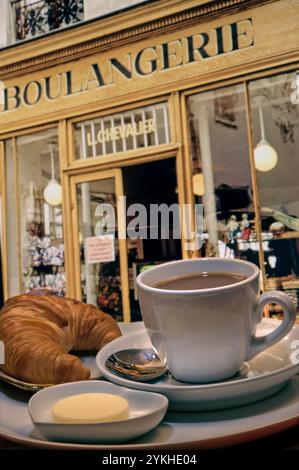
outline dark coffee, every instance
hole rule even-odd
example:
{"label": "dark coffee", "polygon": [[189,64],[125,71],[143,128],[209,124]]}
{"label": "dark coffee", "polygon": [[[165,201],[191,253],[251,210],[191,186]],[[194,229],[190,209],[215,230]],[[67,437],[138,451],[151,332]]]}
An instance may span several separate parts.
{"label": "dark coffee", "polygon": [[246,279],[246,276],[237,273],[215,272],[210,273],[204,272],[202,273],[197,273],[180,276],[173,277],[162,280],[155,284],[154,287],[161,289],[170,290],[192,290],[212,288],[220,287],[235,284],[242,281]]}

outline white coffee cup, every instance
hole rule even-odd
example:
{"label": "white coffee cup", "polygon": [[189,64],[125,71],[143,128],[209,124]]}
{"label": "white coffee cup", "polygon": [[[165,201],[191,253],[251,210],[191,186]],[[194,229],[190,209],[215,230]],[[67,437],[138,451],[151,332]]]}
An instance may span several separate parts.
{"label": "white coffee cup", "polygon": [[[259,270],[257,266],[247,261],[222,258],[203,258],[199,259],[174,261],[156,266],[141,273],[137,278],[138,294],[143,320],[152,343],[160,358],[168,367],[173,376],[178,380],[196,383],[216,381],[231,377],[237,373],[243,363],[280,340],[289,332],[295,322],[296,314],[295,306],[288,295],[279,291],[268,291],[259,296]],[[213,288],[193,290],[178,290],[162,289],[154,286],[159,282],[177,276],[183,276],[202,272],[215,273],[237,273],[247,277],[238,283]],[[256,325],[261,322],[263,309],[268,303],[279,303],[284,311],[284,320],[274,331],[264,336],[255,337]]]}

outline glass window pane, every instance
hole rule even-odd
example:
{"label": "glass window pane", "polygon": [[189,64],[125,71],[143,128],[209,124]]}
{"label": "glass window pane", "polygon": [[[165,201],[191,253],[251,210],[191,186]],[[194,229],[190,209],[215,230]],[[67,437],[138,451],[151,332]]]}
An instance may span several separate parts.
{"label": "glass window pane", "polygon": [[204,204],[204,224],[203,245],[201,249],[201,256],[237,257],[259,264],[259,246],[257,239],[250,167],[246,114],[245,109],[245,94],[243,85],[235,85],[228,87],[194,95],[188,98],[188,103],[190,130],[190,145],[192,161],[193,179],[193,191],[195,198],[195,202]]}
{"label": "glass window pane", "polygon": [[[254,154],[261,211],[261,218],[266,276],[266,288],[283,289],[289,293],[298,306],[299,294],[299,185],[298,181],[299,171],[299,111],[298,98],[299,82],[297,73],[293,72],[254,81],[249,84],[253,134],[255,148]],[[273,307],[273,312],[280,315],[279,306]]]}
{"label": "glass window pane", "polygon": [[[119,249],[116,228],[117,220],[115,186],[113,177],[101,180],[77,184],[77,200],[79,227],[80,257],[81,263],[81,278],[82,300],[95,305],[105,312],[110,314],[119,321],[123,320],[119,253]],[[101,245],[100,237],[106,234],[111,234],[114,254],[108,253],[109,260],[105,261],[97,262],[97,259],[105,259],[105,254],[101,251],[105,245]]]}
{"label": "glass window pane", "polygon": [[[16,138],[16,161],[8,141],[6,148],[7,208],[7,249],[9,292],[9,296],[22,292],[28,292],[33,289],[40,288],[50,289],[59,295],[64,295],[66,287],[66,278],[64,266],[64,249],[62,211],[62,193],[60,183],[59,161],[56,130],[48,130]],[[16,194],[16,183],[18,188],[18,194]]]}

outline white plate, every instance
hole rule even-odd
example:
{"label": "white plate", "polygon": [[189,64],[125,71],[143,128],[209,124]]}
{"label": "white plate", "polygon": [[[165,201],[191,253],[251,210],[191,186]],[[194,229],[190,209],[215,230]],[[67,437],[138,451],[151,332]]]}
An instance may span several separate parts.
{"label": "white plate", "polygon": [[[14,377],[10,376],[0,369],[0,380],[8,383],[22,390],[31,392],[35,392],[43,389],[46,387],[52,386],[52,384],[42,384],[30,383]],[[96,365],[95,356],[96,355],[80,353],[82,354],[77,354],[84,366],[90,369],[91,374],[89,380],[99,379],[103,377]],[[142,322],[137,322],[133,323],[119,323],[120,329],[123,335],[133,334],[144,329],[144,326]]]}
{"label": "white plate", "polygon": [[120,450],[137,449],[203,449],[221,447],[265,437],[299,424],[299,377],[295,377],[290,382],[281,392],[265,400],[238,408],[209,412],[186,413],[182,412],[168,412],[160,425],[152,431],[138,439],[126,444],[96,444],[96,445],[53,442],[45,440],[35,429],[29,415],[28,406],[28,393],[14,388],[4,383],[0,383],[0,436],[11,440],[19,444],[35,448],[54,450],[54,449],[77,450]]}
{"label": "white plate", "polygon": [[[17,378],[11,376],[5,373],[4,371],[0,370],[0,379],[5,382],[9,383],[17,388],[30,392],[36,392],[45,388],[53,386],[53,384],[42,384],[30,383]],[[93,380],[98,379],[103,377],[97,366],[95,359],[95,355],[87,354],[76,354],[80,359],[84,366],[90,369],[91,376],[89,380]]]}
{"label": "white plate", "polygon": [[[118,338],[105,346],[98,354],[96,358],[97,365],[104,377],[117,384],[136,389],[160,393],[166,396],[170,402],[170,408],[174,410],[196,411],[205,410],[214,410],[243,405],[266,398],[282,389],[288,381],[299,372],[299,364],[292,364],[291,355],[295,350],[291,348],[294,341],[299,339],[299,326],[295,325],[289,334],[278,343],[260,354],[246,364],[249,366],[246,378],[242,375],[232,380],[209,384],[189,384],[177,381],[168,374],[148,383],[135,381],[117,376],[105,367],[106,361],[110,355],[120,350],[131,348],[147,348],[152,346],[145,329],[131,335]],[[278,326],[278,320],[264,319],[259,328],[258,335],[264,335]]]}
{"label": "white plate", "polygon": [[[53,386],[37,392],[30,400],[28,404],[29,413],[36,429],[43,436],[47,439],[54,441],[89,443],[113,443],[126,442],[136,438],[148,432],[153,429],[160,423],[164,416],[168,407],[168,400],[162,395],[129,389],[103,381],[82,381]],[[121,421],[87,424],[73,424],[55,423],[52,417],[51,410],[55,402],[68,396],[81,394],[84,393],[108,393],[120,396],[126,399],[129,404],[129,418]]]}

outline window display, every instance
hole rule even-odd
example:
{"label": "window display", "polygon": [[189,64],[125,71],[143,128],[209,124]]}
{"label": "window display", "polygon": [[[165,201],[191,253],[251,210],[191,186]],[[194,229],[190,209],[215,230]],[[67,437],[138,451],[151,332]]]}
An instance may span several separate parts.
{"label": "window display", "polygon": [[193,180],[193,191],[196,203],[204,203],[204,224],[203,245],[201,249],[201,256],[237,257],[259,264],[259,245],[257,241],[257,234],[249,156],[245,99],[245,85],[237,85],[189,96],[188,103],[190,130],[190,146],[192,162]]}
{"label": "window display", "polygon": [[[62,212],[62,190],[60,185],[57,130],[48,130],[19,137],[14,141],[7,141],[6,164],[6,175],[9,182],[6,203],[6,231],[7,249],[11,262],[9,267],[8,286],[9,295],[25,292],[40,288],[47,288],[61,296],[65,295],[66,279],[64,264],[64,250]],[[19,252],[19,257],[14,255]]]}
{"label": "window display", "polygon": [[[253,176],[250,165],[245,96],[245,85],[238,85],[193,95],[188,98],[190,141],[193,177],[193,191],[196,202],[204,204],[204,242],[200,252],[201,256],[221,256],[243,258],[258,264],[264,273],[265,289],[281,289],[288,292],[298,307],[299,303],[299,194],[298,178],[299,170],[298,148],[299,132],[299,108],[294,97],[298,84],[296,71],[250,82],[248,86],[249,94],[249,114],[252,118],[253,163],[256,171]],[[281,307],[272,305],[268,313],[273,313],[278,317],[282,315]],[[254,209],[254,199],[256,199],[255,207],[259,207],[258,219]]]}
{"label": "window display", "polygon": [[[254,81],[249,84],[250,100],[251,105],[253,137],[255,146],[254,157],[260,159],[256,162],[258,191],[260,200],[264,259],[266,274],[266,285],[268,289],[276,288],[284,290],[289,293],[298,306],[299,302],[299,187],[298,183],[299,167],[299,107],[293,98],[298,82],[296,73],[292,72]],[[277,314],[281,313],[278,308],[272,310]],[[262,138],[263,148],[260,144]]]}

